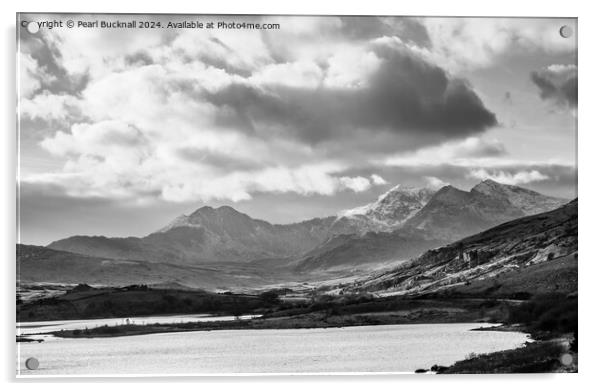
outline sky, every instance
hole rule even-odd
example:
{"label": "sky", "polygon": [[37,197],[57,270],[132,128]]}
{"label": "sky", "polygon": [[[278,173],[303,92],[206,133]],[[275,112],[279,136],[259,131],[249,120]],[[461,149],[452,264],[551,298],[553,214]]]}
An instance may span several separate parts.
{"label": "sky", "polygon": [[[576,19],[284,16],[205,16],[21,15],[21,21],[119,21],[142,20],[162,23],[157,29],[43,28],[33,35],[24,27],[18,28],[19,200],[19,242],[42,245],[73,235],[144,236],[164,226],[178,215],[190,213],[202,206],[230,205],[245,214],[275,223],[287,223],[329,215],[370,202],[397,184],[409,187],[440,187],[449,183],[465,190],[487,178],[568,199],[576,197],[577,63],[576,35],[566,39],[558,33],[564,24],[577,31]],[[276,24],[276,29],[170,28],[167,23],[184,21]]]}

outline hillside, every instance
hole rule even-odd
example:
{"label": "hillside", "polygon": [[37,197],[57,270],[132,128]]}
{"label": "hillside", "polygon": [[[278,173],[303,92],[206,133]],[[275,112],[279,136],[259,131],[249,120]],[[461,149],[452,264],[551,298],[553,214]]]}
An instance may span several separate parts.
{"label": "hillside", "polygon": [[181,266],[165,263],[154,263],[136,260],[118,260],[98,257],[94,257],[36,246],[22,245],[17,245],[17,281],[24,284],[33,283],[51,283],[74,284],[85,283],[91,285],[121,286],[135,284],[158,285],[167,286],[175,284],[188,287],[212,290],[220,288],[239,288],[259,286],[274,282],[278,277],[269,269],[254,265],[250,266],[229,264],[192,266]]}
{"label": "hillside", "polygon": [[[460,292],[477,290],[457,287],[482,286],[485,291],[491,287],[490,281],[503,279],[509,272],[518,271],[524,281],[517,289],[537,294],[539,280],[550,278],[550,274],[557,273],[559,269],[549,262],[557,260],[558,267],[571,269],[576,266],[577,240],[577,199],[568,204],[552,211],[511,221],[483,232],[442,247],[428,251],[413,260],[394,269],[357,282],[345,289],[352,291],[369,291],[384,294],[405,294],[430,293],[454,287]],[[576,287],[576,271],[566,273],[566,277],[573,280]],[[554,281],[553,286],[567,284],[567,281]],[[535,278],[530,283],[526,273]],[[549,269],[543,265],[552,265]]]}
{"label": "hillside", "polygon": [[435,240],[430,240],[417,236],[404,235],[398,232],[370,232],[362,235],[356,234],[335,236],[301,257],[295,264],[295,271],[316,271],[356,269],[367,270],[376,266],[381,266],[385,264],[405,260],[418,255],[431,248],[439,246],[442,242]]}

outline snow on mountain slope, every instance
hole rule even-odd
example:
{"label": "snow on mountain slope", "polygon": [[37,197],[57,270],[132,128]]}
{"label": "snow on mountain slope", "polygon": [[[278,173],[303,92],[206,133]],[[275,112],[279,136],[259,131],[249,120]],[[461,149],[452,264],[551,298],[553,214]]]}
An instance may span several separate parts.
{"label": "snow on mountain slope", "polygon": [[379,197],[375,202],[355,208],[346,210],[339,212],[335,223],[351,225],[355,226],[360,232],[375,231],[390,231],[401,227],[403,223],[419,211],[430,199],[435,192],[435,189],[427,188],[410,188],[397,185]]}

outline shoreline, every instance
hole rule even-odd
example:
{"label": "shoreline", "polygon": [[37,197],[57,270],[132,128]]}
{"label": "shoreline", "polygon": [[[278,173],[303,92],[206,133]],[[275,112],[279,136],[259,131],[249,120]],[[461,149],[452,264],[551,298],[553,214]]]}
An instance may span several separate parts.
{"label": "shoreline", "polygon": [[[447,368],[435,365],[430,369],[417,368],[418,373],[513,373],[536,372],[577,372],[576,318],[577,296],[553,294],[537,296],[527,300],[510,300],[502,298],[437,296],[377,298],[359,295],[337,297],[319,296],[297,303],[276,300],[275,294],[254,296],[244,295],[213,295],[187,296],[189,293],[144,290],[136,287],[128,290],[103,290],[100,302],[97,289],[69,293],[60,300],[40,301],[23,309],[29,320],[60,314],[67,316],[108,314],[112,318],[125,313],[126,317],[135,315],[126,311],[133,304],[147,316],[151,312],[175,312],[179,309],[194,308],[196,315],[218,304],[223,314],[229,312],[235,320],[216,320],[205,322],[183,320],[185,323],[120,324],[96,326],[71,330],[57,330],[62,325],[48,331],[17,336],[17,343],[33,342],[41,335],[50,335],[60,338],[104,338],[197,331],[239,330],[314,329],[390,325],[472,323],[472,331],[520,332],[526,335],[530,341],[524,345],[514,349],[483,355],[470,355]],[[245,320],[240,315],[254,313],[260,317]],[[101,305],[92,306],[93,311],[86,311],[94,302]],[[172,308],[167,307],[168,302],[174,302]],[[157,306],[156,298],[163,305]],[[76,312],[74,305],[82,310]]]}
{"label": "shoreline", "polygon": [[65,330],[48,333],[26,334],[30,336],[48,334],[62,338],[103,338],[142,335],[164,333],[170,333],[204,331],[236,330],[315,329],[373,326],[431,324],[488,323],[483,321],[469,321],[465,320],[449,321],[440,320],[434,321],[417,320],[413,321],[402,320],[396,321],[381,321],[377,318],[359,321],[336,319],[328,321],[318,322],[308,321],[304,319],[291,318],[285,320],[279,319],[273,320],[257,318],[248,320],[232,321],[200,322],[165,324],[102,326],[91,329],[83,329]]}
{"label": "shoreline", "polygon": [[230,329],[283,329],[339,327],[373,325],[397,324],[470,323],[503,323],[505,302],[486,299],[411,299],[394,297],[381,299],[371,299],[360,297],[349,297],[336,301],[323,299],[294,305],[283,303],[276,303],[260,312],[253,313],[261,316],[251,319],[240,318],[232,320],[218,320],[206,322],[184,320],[185,323],[164,323],[160,321],[150,324],[123,324],[110,326],[101,324],[85,330],[82,325],[79,330],[63,330],[43,333],[65,338],[83,338],[148,334],[152,333]]}
{"label": "shoreline", "polygon": [[417,368],[414,373],[449,374],[513,373],[558,372],[577,372],[577,353],[573,349],[571,338],[568,334],[545,333],[532,330],[526,324],[496,322],[490,319],[455,319],[441,316],[395,317],[389,314],[331,315],[324,313],[311,313],[296,316],[274,317],[265,317],[241,320],[160,324],[104,326],[88,329],[63,330],[49,333],[29,334],[16,337],[18,343],[44,342],[34,338],[38,335],[52,335],[56,337],[68,339],[81,338],[111,338],[155,334],[191,332],[198,331],[292,329],[317,329],[387,325],[483,323],[483,326],[470,329],[470,331],[520,332],[525,334],[530,341],[517,348],[476,355],[469,355],[463,360],[457,361],[450,366],[434,365],[428,369]]}

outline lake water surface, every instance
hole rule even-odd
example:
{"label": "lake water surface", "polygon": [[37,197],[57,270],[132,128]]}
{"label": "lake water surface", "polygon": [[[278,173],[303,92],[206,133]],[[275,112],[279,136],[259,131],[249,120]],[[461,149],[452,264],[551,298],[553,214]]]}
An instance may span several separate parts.
{"label": "lake water surface", "polygon": [[[174,315],[119,318],[87,319],[81,320],[62,320],[50,321],[28,322],[17,322],[16,327],[16,336],[23,336],[33,335],[32,338],[41,339],[51,339],[56,337],[43,334],[63,330],[90,329],[107,325],[112,326],[123,325],[127,323],[141,325],[160,323],[161,324],[167,324],[197,322],[226,321],[231,321],[237,319],[233,316],[217,316],[209,314],[191,314],[189,315]],[[251,319],[262,315],[242,315],[238,319]]]}
{"label": "lake water surface", "polygon": [[[485,353],[518,347],[528,340],[526,333],[470,330],[485,325],[481,323],[451,324],[383,325],[320,329],[240,330],[201,331],[90,339],[49,339],[42,343],[18,343],[18,374],[25,376],[34,375],[169,375],[241,373],[413,372],[419,368],[430,368],[433,364],[448,365],[465,358],[469,353]],[[39,369],[32,371],[25,368],[25,359],[35,356],[40,362]]]}

